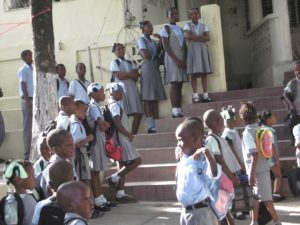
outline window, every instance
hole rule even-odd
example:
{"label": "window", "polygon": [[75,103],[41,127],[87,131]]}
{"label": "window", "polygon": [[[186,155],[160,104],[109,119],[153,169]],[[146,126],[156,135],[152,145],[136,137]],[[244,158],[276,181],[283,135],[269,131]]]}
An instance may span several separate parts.
{"label": "window", "polygon": [[7,10],[17,9],[22,8],[29,7],[30,3],[30,0],[4,0],[3,3],[4,9]]}
{"label": "window", "polygon": [[268,15],[273,13],[273,9],[272,0],[262,0],[262,7],[263,17],[264,17]]}
{"label": "window", "polygon": [[300,27],[300,0],[288,0],[289,16],[290,26],[291,28],[295,28]]}
{"label": "window", "polygon": [[246,31],[249,31],[251,27],[249,13],[249,4],[248,0],[244,0],[243,3],[244,3],[243,6],[244,8],[245,22]]}

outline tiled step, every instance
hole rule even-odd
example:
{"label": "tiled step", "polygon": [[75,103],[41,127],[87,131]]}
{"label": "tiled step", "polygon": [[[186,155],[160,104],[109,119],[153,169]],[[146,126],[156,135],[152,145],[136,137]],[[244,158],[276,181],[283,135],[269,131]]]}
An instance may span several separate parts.
{"label": "tiled step", "polygon": [[22,120],[23,120],[22,116],[23,117],[22,113],[20,109],[11,109],[9,110],[2,110],[1,112],[3,116],[5,124],[5,127],[6,131],[11,131],[19,129],[22,129],[23,127]]}
{"label": "tiled step", "polygon": [[[126,181],[129,182],[137,182],[156,181],[175,180],[176,163],[171,163],[169,164],[143,164],[127,175],[126,176]],[[114,167],[105,172],[105,176],[108,176],[113,174],[117,169],[118,168]]]}
{"label": "tiled step", "polygon": [[206,110],[210,109],[214,109],[218,111],[221,111],[222,107],[229,105],[231,105],[234,107],[238,110],[240,107],[241,103],[246,102],[251,100],[254,104],[257,110],[260,111],[265,109],[269,109],[273,110],[278,109],[284,109],[286,108],[282,100],[280,100],[280,96],[274,96],[270,97],[250,98],[237,99],[222,101],[206,103],[195,104],[191,104],[183,105],[183,112],[184,116],[198,116],[203,115]]}

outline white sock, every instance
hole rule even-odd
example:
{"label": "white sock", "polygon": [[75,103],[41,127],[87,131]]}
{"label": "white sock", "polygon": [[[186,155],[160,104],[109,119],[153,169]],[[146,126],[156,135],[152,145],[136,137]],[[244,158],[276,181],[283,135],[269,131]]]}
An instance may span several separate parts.
{"label": "white sock", "polygon": [[112,182],[117,183],[115,182],[119,182],[118,181],[120,178],[121,177],[117,175],[119,174],[114,174],[111,176]]}
{"label": "white sock", "polygon": [[101,196],[96,197],[98,198],[94,198],[94,204],[98,206],[99,206],[105,203],[102,199]]}
{"label": "white sock", "polygon": [[107,202],[107,200],[103,194],[99,196],[105,204]]}
{"label": "white sock", "polygon": [[182,108],[177,108],[178,113],[181,114],[182,114]]}
{"label": "white sock", "polygon": [[179,108],[172,108],[172,114],[174,115],[178,115],[179,114],[178,109]]}
{"label": "white sock", "polygon": [[154,128],[155,128],[155,119],[154,121],[153,117],[148,117],[146,118],[147,124],[149,129]]}
{"label": "white sock", "polygon": [[121,198],[126,195],[124,190],[118,190],[116,196],[117,198]]}
{"label": "white sock", "polygon": [[207,92],[203,93],[203,98],[206,99],[209,97]]}
{"label": "white sock", "polygon": [[192,96],[194,98],[199,98],[199,97],[198,93],[193,93]]}

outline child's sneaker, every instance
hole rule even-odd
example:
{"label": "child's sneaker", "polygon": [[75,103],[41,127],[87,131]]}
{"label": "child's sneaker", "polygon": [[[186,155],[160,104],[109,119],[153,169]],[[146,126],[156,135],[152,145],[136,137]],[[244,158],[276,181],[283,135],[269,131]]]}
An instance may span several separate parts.
{"label": "child's sneaker", "polygon": [[282,201],[286,199],[286,197],[281,195],[282,194],[277,193],[273,193],[273,200],[274,202],[278,202]]}

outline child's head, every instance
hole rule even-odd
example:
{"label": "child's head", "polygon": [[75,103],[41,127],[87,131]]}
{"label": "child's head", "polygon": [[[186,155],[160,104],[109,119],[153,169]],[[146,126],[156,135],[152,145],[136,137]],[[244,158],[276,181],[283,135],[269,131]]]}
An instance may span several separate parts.
{"label": "child's head", "polygon": [[78,119],[83,120],[86,118],[86,114],[88,106],[82,101],[80,100],[75,100],[75,110],[74,114]]}
{"label": "child's head", "polygon": [[34,171],[32,164],[28,161],[22,160],[19,160],[15,161],[7,161],[5,167],[4,172],[4,176],[7,182],[7,184],[11,184],[10,183],[14,185],[16,189],[16,191],[21,190],[33,190],[35,186],[35,182]]}
{"label": "child's head", "polygon": [[25,50],[21,52],[21,57],[22,59],[26,64],[31,65],[33,61],[32,57],[32,53],[31,50]]}
{"label": "child's head", "polygon": [[276,116],[273,114],[272,114],[271,110],[266,110],[264,111],[260,114],[258,116],[259,121],[259,125],[261,125],[272,126],[272,125],[276,124],[277,120]]}
{"label": "child's head", "polygon": [[117,101],[119,101],[123,99],[123,94],[125,91],[125,87],[123,83],[121,82],[117,83],[113,82],[114,83],[110,83],[106,86],[105,90],[108,90],[111,97],[113,99]]}
{"label": "child's head", "polygon": [[205,126],[206,127],[211,131],[216,134],[222,134],[224,130],[224,122],[222,117],[221,114],[216,111],[212,109],[210,109],[205,112],[203,116],[203,119]]}
{"label": "child's head", "polygon": [[188,13],[189,17],[193,22],[197,22],[201,17],[201,14],[198,8],[191,8]]}
{"label": "child's head", "polygon": [[119,43],[114,43],[113,47],[112,48],[112,52],[116,54],[115,55],[119,58],[123,59],[125,55],[125,46],[123,44]]}
{"label": "child's head", "polygon": [[300,59],[298,62],[297,60],[294,64],[294,69],[295,77],[298,79],[300,79]]}
{"label": "child's head", "polygon": [[239,111],[240,118],[244,121],[245,124],[253,124],[257,122],[257,112],[255,107],[253,103],[252,102],[249,102],[242,104]]}
{"label": "child's head", "polygon": [[149,36],[153,34],[153,26],[151,22],[149,21],[143,21],[139,23],[140,28],[142,31],[142,33]]}
{"label": "child's head", "polygon": [[75,153],[75,147],[73,139],[71,135],[67,130],[59,129],[54,129],[47,134],[47,143],[50,149],[52,149],[56,155],[57,155],[63,159],[69,159],[73,157]]}
{"label": "child's head", "polygon": [[62,184],[74,180],[73,167],[71,163],[65,160],[58,160],[53,163],[50,164],[49,169],[49,184],[52,190],[57,191],[58,187]]}
{"label": "child's head", "polygon": [[231,106],[226,106],[228,107],[223,107],[221,113],[222,118],[223,116],[224,124],[225,126],[232,129],[240,125],[240,120],[237,114],[236,113],[236,109]]}
{"label": "child's head", "polygon": [[104,101],[105,99],[104,87],[101,84],[97,83],[92,83],[88,86],[87,91],[87,92],[90,98],[94,99],[97,102]]}
{"label": "child's head", "polygon": [[65,212],[69,212],[76,213],[82,217],[88,220],[91,216],[93,208],[93,205],[91,199],[90,188],[83,183],[79,181],[72,181],[63,184],[58,188],[57,193],[57,199],[58,205],[62,207],[62,208]]}
{"label": "child's head", "polygon": [[66,73],[66,69],[64,65],[65,64],[57,64],[56,67],[56,72],[60,78],[64,80]]}
{"label": "child's head", "polygon": [[177,9],[175,7],[171,7],[171,8],[167,10],[167,17],[169,21],[171,24],[174,23],[178,22],[179,21],[179,17]]}
{"label": "child's head", "polygon": [[181,149],[184,154],[188,155],[192,155],[196,150],[202,146],[202,142],[204,134],[204,129],[202,121],[198,118],[199,119],[188,119],[182,122],[177,128],[175,134],[177,141],[177,146]]}
{"label": "child's head", "polygon": [[77,63],[76,68],[76,73],[77,73],[79,78],[84,78],[86,73],[86,68],[85,64],[80,62],[81,63]]}
{"label": "child's head", "polygon": [[66,113],[70,116],[71,115],[75,112],[75,103],[73,97],[67,96],[63,96],[59,98],[59,106],[60,110]]}
{"label": "child's head", "polygon": [[38,148],[40,156],[45,160],[49,161],[50,158],[53,152],[52,151],[48,146],[47,143],[47,138],[43,136],[41,136],[38,141]]}

